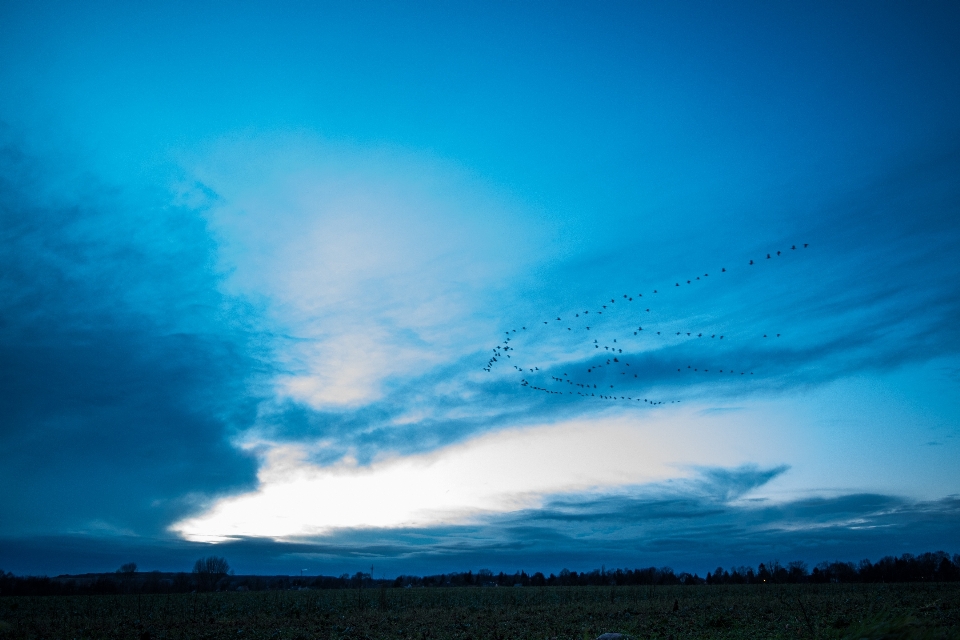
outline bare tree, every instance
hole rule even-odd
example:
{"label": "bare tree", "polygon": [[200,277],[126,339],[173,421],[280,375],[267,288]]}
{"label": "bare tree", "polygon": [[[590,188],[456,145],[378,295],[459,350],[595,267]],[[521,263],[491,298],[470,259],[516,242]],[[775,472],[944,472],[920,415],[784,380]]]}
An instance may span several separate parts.
{"label": "bare tree", "polygon": [[193,568],[193,573],[196,575],[198,590],[209,590],[214,589],[219,581],[228,574],[230,568],[228,563],[224,557],[210,556],[197,560]]}

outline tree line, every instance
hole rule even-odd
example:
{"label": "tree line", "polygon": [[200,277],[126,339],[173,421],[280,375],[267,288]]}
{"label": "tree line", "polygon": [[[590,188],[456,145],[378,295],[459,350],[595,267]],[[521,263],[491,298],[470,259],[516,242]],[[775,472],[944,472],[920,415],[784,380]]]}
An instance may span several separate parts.
{"label": "tree line", "polygon": [[0,595],[63,595],[139,593],[186,593],[200,591],[249,591],[306,589],[488,587],[610,586],[824,583],[960,582],[960,554],[952,555],[939,551],[917,555],[887,556],[874,563],[870,561],[820,563],[810,570],[805,562],[797,561],[783,565],[778,561],[762,563],[756,568],[742,566],[708,572],[705,578],[685,572],[677,573],[668,567],[608,570],[604,567],[587,572],[563,570],[556,574],[516,572],[508,573],[485,570],[422,576],[401,575],[391,579],[376,579],[369,573],[360,572],[335,576],[238,576],[233,574],[226,559],[215,556],[198,559],[191,572],[139,572],[135,563],[128,563],[111,573],[51,577],[41,576],[18,576],[0,570]]}

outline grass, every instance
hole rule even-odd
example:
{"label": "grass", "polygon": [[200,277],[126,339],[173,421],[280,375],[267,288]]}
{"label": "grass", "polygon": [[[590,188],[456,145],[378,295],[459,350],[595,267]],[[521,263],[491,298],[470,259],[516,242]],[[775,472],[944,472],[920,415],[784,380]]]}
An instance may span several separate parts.
{"label": "grass", "polygon": [[370,639],[556,639],[580,640],[616,631],[637,639],[728,638],[960,638],[960,583],[934,584],[860,585],[768,585],[665,587],[458,588],[279,591],[156,595],[0,597],[0,638],[132,638],[147,640],[186,638],[283,639],[331,638]]}

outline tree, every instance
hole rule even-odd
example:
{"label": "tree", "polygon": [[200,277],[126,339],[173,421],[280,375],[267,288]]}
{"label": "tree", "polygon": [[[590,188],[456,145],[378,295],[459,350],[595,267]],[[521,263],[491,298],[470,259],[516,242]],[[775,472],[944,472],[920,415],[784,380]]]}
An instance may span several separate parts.
{"label": "tree", "polygon": [[215,588],[218,582],[227,575],[230,570],[229,564],[224,557],[211,556],[204,558],[198,559],[194,565],[193,572],[196,576],[198,590],[207,590]]}
{"label": "tree", "polygon": [[137,571],[137,567],[136,563],[130,562],[122,565],[116,572],[117,576],[120,578],[124,591],[128,591],[132,586]]}

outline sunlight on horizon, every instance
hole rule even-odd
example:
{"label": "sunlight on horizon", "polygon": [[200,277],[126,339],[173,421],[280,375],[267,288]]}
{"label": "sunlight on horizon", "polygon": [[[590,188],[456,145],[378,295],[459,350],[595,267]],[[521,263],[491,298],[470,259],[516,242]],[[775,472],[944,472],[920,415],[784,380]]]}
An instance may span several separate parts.
{"label": "sunlight on horizon", "polygon": [[[363,467],[348,459],[324,468],[307,461],[307,449],[290,444],[269,446],[258,475],[260,486],[256,491],[218,501],[204,514],[175,523],[170,529],[191,541],[219,542],[238,537],[286,538],[324,534],[336,528],[422,526],[466,523],[484,513],[500,513],[540,507],[547,496],[565,493],[616,493],[640,484],[691,477],[694,464],[721,461],[734,464],[740,460],[729,437],[717,430],[707,434],[697,430],[695,420],[672,420],[666,415],[646,422],[615,416],[594,422],[585,420],[488,434],[426,454],[391,458]],[[663,429],[672,422],[674,430]]]}

